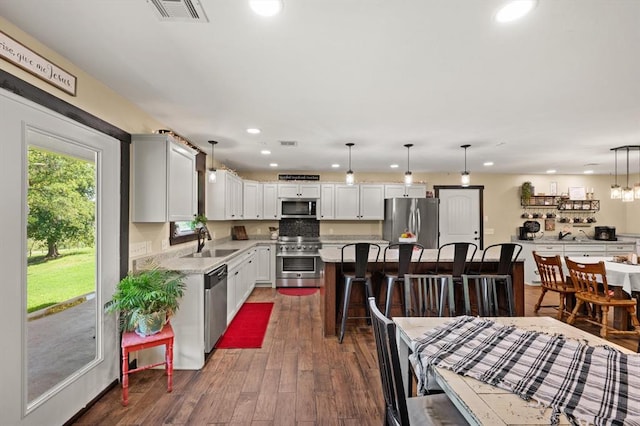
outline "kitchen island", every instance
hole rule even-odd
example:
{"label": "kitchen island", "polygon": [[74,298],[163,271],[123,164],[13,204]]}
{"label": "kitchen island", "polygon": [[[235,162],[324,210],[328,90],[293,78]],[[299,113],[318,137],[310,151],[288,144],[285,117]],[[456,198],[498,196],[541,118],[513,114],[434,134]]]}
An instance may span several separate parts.
{"label": "kitchen island", "polygon": [[[340,270],[341,258],[341,249],[331,247],[321,249],[319,253],[324,265],[323,279],[321,283],[320,293],[321,297],[320,306],[324,337],[336,336],[339,311],[338,307],[343,294],[337,289],[342,288],[341,282],[342,278]],[[514,264],[512,272],[512,279],[515,301],[515,311],[517,316],[524,316],[524,258],[520,257]],[[434,269],[438,253],[438,249],[425,249],[419,265],[415,265],[415,273],[422,273]],[[356,289],[352,295],[349,310],[354,312],[354,316],[364,316],[364,302],[360,293]],[[380,277],[383,267],[382,252],[376,263],[374,258],[370,258],[369,271],[373,272],[374,278],[374,291],[378,294],[375,277]],[[451,269],[453,262],[453,253],[441,255],[440,268],[443,273]],[[345,259],[348,270],[353,270],[355,258],[351,255]],[[394,304],[391,311],[393,316],[402,315],[400,304]],[[488,265],[491,269],[497,267],[498,259],[490,257],[484,261],[490,260]],[[474,259],[473,265],[479,268],[482,251],[478,251]],[[401,286],[395,286],[394,302],[400,299]],[[387,259],[387,263],[397,261],[397,257]],[[492,272],[489,268],[487,270],[482,272]],[[418,260],[414,257],[414,262]]]}

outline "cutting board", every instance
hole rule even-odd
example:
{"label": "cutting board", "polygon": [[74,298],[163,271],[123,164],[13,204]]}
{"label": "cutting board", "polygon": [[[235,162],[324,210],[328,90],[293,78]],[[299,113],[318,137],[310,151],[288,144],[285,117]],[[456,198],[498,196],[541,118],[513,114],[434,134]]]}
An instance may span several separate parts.
{"label": "cutting board", "polygon": [[248,238],[245,227],[243,226],[233,226],[232,229],[232,239],[235,240],[248,240]]}

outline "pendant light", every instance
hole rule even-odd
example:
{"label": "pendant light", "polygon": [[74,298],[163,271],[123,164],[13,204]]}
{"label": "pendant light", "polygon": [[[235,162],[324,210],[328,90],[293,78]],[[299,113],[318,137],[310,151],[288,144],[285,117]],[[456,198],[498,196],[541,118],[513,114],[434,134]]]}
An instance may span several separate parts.
{"label": "pendant light", "polygon": [[638,148],[638,181],[634,186],[633,191],[634,189],[634,198],[636,199],[640,199],[640,148]]}
{"label": "pendant light", "polygon": [[468,144],[466,144],[461,146],[464,150],[464,170],[461,174],[461,186],[464,187],[468,187],[470,184],[470,175],[467,169],[467,149],[472,145]]}
{"label": "pendant light", "polygon": [[354,173],[351,168],[351,148],[356,144],[352,143],[347,143],[344,145],[348,146],[349,150],[349,168],[346,174],[346,184],[349,185],[353,185],[355,181],[355,178]]}
{"label": "pendant light", "polygon": [[617,184],[617,148],[612,148],[613,151],[614,149],[615,157],[615,176],[614,185],[611,186],[610,193],[610,198],[613,199],[621,199],[622,195],[621,187]]}
{"label": "pendant light", "polygon": [[219,142],[215,141],[208,141],[211,145],[211,167],[208,171],[208,182],[211,183],[215,183],[217,178],[216,174],[216,170],[214,166],[214,159],[215,161],[214,152],[214,146]]}
{"label": "pendant light", "polygon": [[405,172],[404,179],[404,184],[407,186],[411,186],[413,182],[413,178],[412,173],[410,170],[410,148],[414,145],[412,144],[406,144],[404,145],[407,149],[407,171]]}
{"label": "pendant light", "polygon": [[630,146],[625,147],[626,153],[626,186],[622,190],[622,202],[632,202],[634,199],[634,193],[633,189],[629,185],[629,152]]}

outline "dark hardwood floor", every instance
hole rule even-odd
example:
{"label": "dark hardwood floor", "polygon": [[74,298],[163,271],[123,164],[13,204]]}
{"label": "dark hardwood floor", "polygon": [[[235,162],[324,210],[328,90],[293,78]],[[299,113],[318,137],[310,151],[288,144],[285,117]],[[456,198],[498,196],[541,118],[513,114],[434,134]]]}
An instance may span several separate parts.
{"label": "dark hardwood floor", "polygon": [[[136,373],[130,376],[129,406],[121,406],[121,390],[119,386],[110,390],[81,417],[73,424],[80,425],[311,425],[383,425],[383,402],[373,337],[367,325],[350,324],[342,346],[333,338],[326,339],[322,337],[318,294],[303,297],[283,296],[274,289],[259,288],[253,291],[249,302],[271,301],[275,303],[262,349],[215,350],[202,371],[175,371],[173,393],[166,393],[166,379],[162,370],[149,370]],[[525,286],[526,315],[531,316],[539,294],[539,287]],[[639,342],[632,338],[614,338],[614,342],[634,350]],[[538,315],[555,316],[556,312],[554,308],[542,308]],[[580,324],[580,328],[598,334],[598,327]],[[555,303],[555,294],[547,294],[545,304]]]}

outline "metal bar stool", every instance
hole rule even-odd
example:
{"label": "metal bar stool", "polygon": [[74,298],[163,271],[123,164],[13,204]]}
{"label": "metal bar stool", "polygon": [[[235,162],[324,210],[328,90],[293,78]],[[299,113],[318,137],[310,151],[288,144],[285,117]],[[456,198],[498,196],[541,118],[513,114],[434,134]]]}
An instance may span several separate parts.
{"label": "metal bar stool", "polygon": [[[371,243],[353,243],[342,246],[341,250],[341,274],[344,278],[344,290],[342,316],[339,338],[339,342],[342,343],[345,332],[352,286],[353,283],[363,283],[365,292],[364,304],[366,317],[370,319],[370,314],[367,302],[368,298],[374,295],[370,274],[367,271],[368,262],[371,249],[375,249],[375,258],[373,261],[377,262],[380,252],[380,245]],[[345,272],[345,250],[351,247],[355,248],[355,272]]]}
{"label": "metal bar stool", "polygon": [[[477,245],[469,242],[455,242],[439,246],[435,270],[427,275],[425,292],[430,300],[430,305],[433,306],[435,300],[438,306],[438,316],[444,316],[445,298],[448,298],[449,316],[456,316],[455,290],[454,284],[463,284],[462,275],[468,272],[468,268],[474,257],[477,251]],[[453,261],[451,273],[441,273],[442,268],[441,261],[443,255],[451,250],[453,247]],[[468,316],[470,311],[465,304],[465,311]],[[464,296],[468,299],[468,293]]]}
{"label": "metal bar stool", "polygon": [[[480,266],[478,271],[462,275],[465,301],[465,311],[471,312],[468,284],[470,279],[475,281],[476,294],[478,306],[478,314],[482,316],[499,316],[500,314],[497,291],[497,285],[503,284],[505,288],[508,307],[509,316],[515,316],[515,301],[511,275],[513,262],[517,259],[522,249],[521,244],[511,243],[499,243],[487,247],[483,252]],[[487,268],[486,263],[494,263],[494,261],[488,260],[487,254],[495,251],[500,250],[497,272],[484,272]]]}
{"label": "metal bar stool", "polygon": [[[383,266],[384,281],[386,285],[385,316],[390,317],[392,296],[395,282],[399,282],[404,285],[404,280],[405,276],[409,271],[413,256],[414,250],[419,253],[416,262],[420,262],[424,249],[423,245],[416,243],[394,243],[387,246],[384,251]],[[387,269],[387,263],[390,258],[389,250],[398,250],[397,267],[396,273],[389,273]],[[403,308],[403,312],[407,312],[406,303],[402,302]]]}

